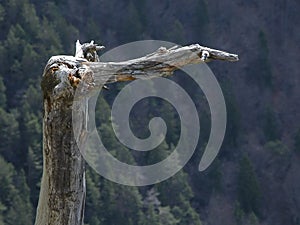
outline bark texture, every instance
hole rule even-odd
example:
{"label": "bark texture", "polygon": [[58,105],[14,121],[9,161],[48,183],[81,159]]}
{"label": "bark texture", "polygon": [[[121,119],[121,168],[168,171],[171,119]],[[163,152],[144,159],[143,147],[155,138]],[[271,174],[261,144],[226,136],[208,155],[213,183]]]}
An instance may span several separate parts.
{"label": "bark texture", "polygon": [[[161,47],[156,52],[140,58],[122,62],[110,62],[106,63],[100,62],[96,52],[104,47],[92,43],[81,44],[77,40],[75,57],[71,56],[55,56],[51,57],[46,66],[44,71],[41,85],[44,97],[43,140],[43,154],[44,160],[42,181],[35,225],[83,225],[85,197],[85,171],[84,160],[78,148],[73,134],[72,119],[72,110],[75,90],[82,92],[83,96],[92,90],[101,87],[107,83],[132,80],[140,78],[145,79],[161,76],[167,76],[172,74],[174,70],[188,64],[207,62],[213,60],[238,61],[237,55],[201,46],[197,44],[183,47],[175,47],[168,49]],[[84,137],[84,134],[75,134]],[[81,88],[78,90],[79,83]]]}
{"label": "bark texture", "polygon": [[[76,76],[71,76],[71,67],[68,63],[49,60],[45,68],[41,84],[44,96],[43,138],[43,173],[39,200],[35,225],[83,225],[86,188],[85,185],[85,163],[78,148],[73,134],[72,119],[72,107],[75,90],[75,87],[79,80]],[[85,61],[99,61],[95,50],[100,50],[100,46],[93,45],[93,42],[82,45],[77,42],[75,58],[76,57]]]}

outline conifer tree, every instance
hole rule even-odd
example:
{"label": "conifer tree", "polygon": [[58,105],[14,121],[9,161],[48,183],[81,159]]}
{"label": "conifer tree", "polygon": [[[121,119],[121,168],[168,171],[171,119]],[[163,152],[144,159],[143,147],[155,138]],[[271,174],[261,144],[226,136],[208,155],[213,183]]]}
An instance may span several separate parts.
{"label": "conifer tree", "polygon": [[242,208],[246,213],[254,212],[257,215],[261,214],[260,213],[260,207],[261,193],[258,181],[254,170],[251,162],[248,156],[244,156],[240,161],[239,169],[238,182],[238,198]]}

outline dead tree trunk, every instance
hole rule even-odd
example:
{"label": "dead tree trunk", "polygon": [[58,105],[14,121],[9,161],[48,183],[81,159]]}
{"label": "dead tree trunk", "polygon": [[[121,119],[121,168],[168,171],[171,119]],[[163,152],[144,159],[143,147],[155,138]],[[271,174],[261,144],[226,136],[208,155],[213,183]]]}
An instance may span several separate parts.
{"label": "dead tree trunk", "polygon": [[238,61],[237,55],[232,54],[196,45],[181,47],[176,47],[169,49],[161,48],[155,52],[144,57],[128,61],[105,63],[99,62],[96,51],[103,48],[92,43],[80,45],[77,41],[75,57],[69,56],[55,56],[50,59],[47,64],[44,71],[41,85],[44,97],[43,140],[43,154],[44,160],[40,196],[38,205],[35,225],[83,225],[85,197],[85,167],[84,160],[78,148],[73,134],[72,119],[72,107],[75,91],[79,83],[84,82],[87,90],[96,89],[105,83],[132,80],[140,78],[144,79],[166,75],[171,75],[173,71],[187,64],[206,62],[212,60]]}
{"label": "dead tree trunk", "polygon": [[[43,173],[39,200],[35,225],[82,225],[83,221],[86,189],[85,184],[85,163],[76,144],[73,133],[72,122],[72,107],[75,90],[74,88],[78,81],[76,77],[70,76],[67,72],[70,65],[68,63],[53,61],[50,59],[44,71],[41,85],[43,90],[44,100],[43,133]],[[98,57],[96,53],[96,47],[93,43],[81,45],[77,44],[75,57],[81,60],[98,61]]]}

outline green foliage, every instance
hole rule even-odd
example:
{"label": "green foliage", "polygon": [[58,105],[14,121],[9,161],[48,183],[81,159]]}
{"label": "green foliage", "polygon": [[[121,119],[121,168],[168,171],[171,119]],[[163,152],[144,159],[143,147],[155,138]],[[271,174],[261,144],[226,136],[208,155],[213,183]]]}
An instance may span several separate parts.
{"label": "green foliage", "polygon": [[17,225],[32,224],[33,222],[32,206],[29,200],[29,189],[26,183],[25,179],[25,175],[23,171],[17,173],[12,165],[8,163],[0,156],[0,163],[1,167],[0,174],[0,206],[2,205],[0,210],[1,214],[0,219],[1,224],[1,218],[4,223],[8,225],[12,225],[16,224]]}
{"label": "green foliage", "polygon": [[[186,200],[190,200],[193,196],[191,188],[188,184],[187,181],[188,178],[186,173],[180,171],[173,177],[157,185],[157,189],[160,194],[160,199],[163,205],[178,206],[180,206],[183,197]],[[170,199],[169,196],[173,196]]]}
{"label": "green foliage", "polygon": [[176,19],[170,28],[167,28],[167,30],[165,34],[165,39],[168,41],[173,42],[177,44],[183,44],[184,42],[185,33],[184,31],[184,27],[180,21],[180,20]]}
{"label": "green foliage", "polygon": [[158,199],[159,192],[158,194],[154,189],[151,189],[147,191],[145,199],[143,201],[143,214],[145,215],[141,222],[141,224],[146,225],[156,224],[160,224],[159,211],[160,211],[161,203]]}
{"label": "green foliage", "polygon": [[28,3],[24,4],[21,10],[21,15],[24,20],[23,19],[22,24],[25,30],[27,31],[28,35],[28,39],[30,38],[29,36],[36,36],[39,31],[40,27],[40,22],[35,9],[34,5],[27,2]]}
{"label": "green foliage", "polygon": [[28,185],[30,188],[30,199],[33,205],[36,206],[38,202],[40,186],[40,182],[42,174],[43,165],[42,164],[42,152],[41,148],[28,147],[27,160],[27,175]]}
{"label": "green foliage", "polygon": [[[194,184],[197,189],[202,189],[203,193],[205,193],[205,198],[209,199],[211,193],[214,192],[222,192],[222,173],[221,162],[217,157],[214,162],[209,166],[206,171],[203,172],[203,174],[195,174],[195,176],[193,180]],[[198,166],[198,163],[197,165],[194,166]],[[196,162],[199,163],[199,162],[200,161]]]}
{"label": "green foliage", "polygon": [[141,216],[142,198],[138,191],[137,187],[131,187],[120,185],[115,184],[107,180],[103,180],[102,185],[101,191],[102,195],[101,201],[104,206],[102,216],[104,225],[117,224],[132,225],[136,222],[137,223],[141,220]]}
{"label": "green foliage", "polygon": [[287,155],[289,152],[289,150],[281,141],[277,140],[276,141],[272,141],[268,142],[265,144],[265,148],[271,151],[273,152],[271,153],[281,156]]}
{"label": "green foliage", "polygon": [[[51,28],[50,32],[51,36],[51,40],[47,40],[51,43],[57,43],[53,46],[55,50],[62,51],[62,50],[66,53],[73,54],[70,49],[74,48],[74,41],[79,38],[79,33],[77,29],[71,24],[66,21],[64,17],[61,16],[58,6],[54,3],[52,2],[48,2],[44,12],[47,19],[45,22],[49,23],[47,27],[47,32],[49,32],[49,25]],[[96,27],[92,27],[90,28],[94,28]]]}
{"label": "green foliage", "polygon": [[87,168],[86,175],[86,183],[87,187],[86,200],[86,205],[85,214],[84,219],[85,217],[85,223],[93,225],[100,225],[102,220],[101,210],[103,207],[101,201],[101,197],[99,185],[100,185],[100,180],[98,176],[95,176],[95,172],[90,168]]}
{"label": "green foliage", "polygon": [[253,225],[259,225],[259,220],[255,214],[254,212],[250,212],[249,214],[245,214],[245,213],[241,207],[239,202],[236,202],[234,214],[237,225],[242,225],[246,224]]}
{"label": "green foliage", "polygon": [[5,157],[5,159],[11,162],[15,162],[19,159],[16,159],[16,155],[17,151],[19,138],[20,138],[19,133],[19,125],[13,113],[9,113],[4,110],[0,107],[0,128],[1,126],[0,138],[1,142],[0,143],[0,151],[1,155]]}
{"label": "green foliage", "polygon": [[[204,171],[200,173],[198,173],[194,172],[191,180],[194,190],[198,190],[195,193],[195,202],[197,202],[203,206],[209,204],[210,198],[211,197],[213,193],[223,193],[222,178],[223,174],[221,164],[221,162],[217,157],[212,164]],[[195,167],[196,169],[199,164],[199,160],[196,160],[194,164],[192,166],[193,170]]]}
{"label": "green foliage", "polygon": [[248,156],[244,156],[240,161],[239,167],[238,184],[238,200],[241,204],[241,208],[247,213],[253,212],[258,215],[260,214],[260,210],[261,192],[257,178],[251,162]]}
{"label": "green foliage", "polygon": [[154,189],[150,189],[147,193],[147,195],[143,203],[145,204],[143,205],[144,211],[144,216],[140,224],[143,225],[153,225],[151,224],[160,225],[174,225],[179,224],[180,220],[176,219],[174,215],[172,214],[171,210],[172,209],[168,206],[163,207],[158,199],[158,197],[159,193],[155,192]]}
{"label": "green foliage", "polygon": [[41,22],[41,29],[38,34],[37,37],[38,39],[41,43],[41,45],[39,49],[39,53],[43,55],[55,55],[60,53],[63,52],[63,48],[61,42],[59,38],[59,35],[55,27],[45,16]]}
{"label": "green foliage", "polygon": [[123,15],[122,23],[123,23],[122,29],[120,30],[121,40],[125,42],[137,40],[142,31],[142,25],[140,21],[140,17],[139,12],[136,7],[134,3],[131,1],[128,2],[126,13],[127,11],[127,13]]}
{"label": "green foliage", "polygon": [[1,4],[0,5],[0,23],[4,20],[5,12],[5,10]]}
{"label": "green foliage", "polygon": [[160,223],[159,215],[157,211],[156,212],[153,206],[153,205],[150,205],[146,207],[144,214],[145,214],[145,218],[142,219],[141,224],[142,225],[150,225],[154,224],[159,225]]}
{"label": "green foliage", "polygon": [[256,215],[254,214],[256,213],[251,212],[249,216],[249,219],[250,225],[259,225],[259,221]]}
{"label": "green foliage", "polygon": [[109,123],[111,122],[110,113],[110,107],[109,105],[103,97],[103,96],[100,95],[97,99],[97,102],[95,112],[95,116],[96,126],[99,127],[101,126],[101,124]]}
{"label": "green foliage", "polygon": [[243,219],[244,221],[245,214],[239,202],[236,202],[234,212],[235,219],[238,225],[242,225],[243,223]]}
{"label": "green foliage", "polygon": [[[60,1],[14,0],[5,0],[0,3],[0,60],[2,64],[0,68],[0,125],[1,129],[0,138],[0,224],[32,224],[39,193],[40,180],[42,171],[42,96],[39,86],[43,67],[50,56],[60,54],[73,54],[75,40],[79,38],[84,41],[88,41],[92,38],[98,39],[107,45],[136,40],[143,36],[164,38],[179,43],[183,43],[186,36],[184,23],[183,19],[177,17],[168,24],[161,23],[157,30],[153,33],[149,28],[152,24],[152,18],[147,16],[149,2],[142,0],[133,0],[125,1],[121,4],[117,1],[96,1],[86,2],[74,1],[64,2]],[[144,192],[151,187],[140,188],[117,185],[100,177],[88,167],[86,176],[87,184],[87,193],[85,217],[85,223],[91,225],[109,225],[114,224],[131,225],[135,224],[142,225],[173,225],[178,224],[182,225],[201,224],[198,213],[194,208],[192,204],[194,192],[191,187],[188,174],[182,171],[171,179],[153,187],[157,194],[156,201],[145,203],[149,196]],[[158,149],[140,158],[137,157],[118,143],[112,130],[109,105],[105,99],[101,97],[97,106],[96,113],[97,126],[108,150],[120,160],[132,164],[144,163],[149,164],[165,159],[175,147],[180,131],[176,113],[170,105],[149,101],[150,108],[154,108],[155,112],[146,112],[151,116],[158,113],[165,119],[168,126],[168,132],[166,140]],[[203,34],[209,21],[205,1],[197,1],[195,9],[197,17],[193,21],[197,35]],[[217,189],[220,185],[221,171],[219,163],[208,172],[210,189]],[[147,119],[138,118],[136,124],[147,124]],[[112,88],[107,95],[112,96],[117,92]],[[168,1],[165,8],[171,8],[172,2]],[[120,10],[119,16],[115,14],[115,10]]]}
{"label": "green foliage", "polygon": [[172,208],[172,212],[177,219],[179,220],[179,224],[183,224],[190,225],[188,224],[200,225],[202,224],[200,220],[199,216],[196,212],[194,208],[191,207],[190,202],[189,202],[186,200],[182,199],[181,202],[181,206],[176,206]]}
{"label": "green foliage", "polygon": [[3,211],[4,213],[7,208],[4,206],[6,205],[3,205],[0,201],[0,225],[5,225],[4,220]]}
{"label": "green foliage", "polygon": [[[160,224],[165,225],[174,225],[179,224],[180,220],[181,219],[176,219],[174,215],[173,215],[171,210],[169,206],[165,207],[160,207],[159,210],[159,220]],[[198,219],[196,216],[195,221],[192,221],[192,223],[196,222],[197,224],[197,219]]]}
{"label": "green foliage", "polygon": [[6,88],[4,84],[3,79],[0,74],[0,108],[1,108],[5,109],[6,107],[6,93],[5,95]]}
{"label": "green foliage", "polygon": [[169,179],[161,183],[157,184],[158,193],[160,193],[159,198],[163,206],[171,206],[171,211],[175,218],[179,220],[179,224],[192,224],[201,225],[201,222],[199,216],[191,205],[190,201],[193,197],[193,193],[191,188],[188,183],[188,179],[187,174],[180,170],[176,175]]}
{"label": "green foliage", "polygon": [[166,136],[166,141],[169,146],[172,144],[176,145],[177,142],[179,138],[180,132],[180,121],[177,115],[177,113],[175,109],[174,109],[172,105],[165,102],[163,102],[156,106],[151,107],[154,108],[158,108],[159,112],[158,113],[164,120],[168,128]]}
{"label": "green foliage", "polygon": [[[97,23],[91,18],[89,19],[87,19],[87,25],[86,30],[87,28],[87,33],[86,35],[91,38],[91,39],[95,41],[95,43],[101,44],[101,35],[102,37],[101,31],[101,27],[99,27]],[[68,40],[69,42],[68,46],[73,41],[69,40]],[[74,29],[76,29],[75,27]],[[77,35],[79,35],[78,33]],[[64,42],[66,42],[65,40]]]}

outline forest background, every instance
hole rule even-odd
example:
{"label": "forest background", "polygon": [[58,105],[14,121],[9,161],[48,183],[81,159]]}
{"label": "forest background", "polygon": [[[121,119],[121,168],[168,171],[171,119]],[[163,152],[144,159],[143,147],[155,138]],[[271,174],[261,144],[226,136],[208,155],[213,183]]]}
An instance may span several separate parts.
{"label": "forest background", "polygon": [[[74,55],[74,42],[79,39],[83,42],[95,41],[104,45],[107,50],[132,41],[151,39],[164,40],[183,45],[195,43],[239,54],[241,60],[237,63],[213,62],[209,65],[219,81],[225,96],[228,118],[226,136],[219,155],[210,168],[201,173],[196,170],[210,131],[210,112],[205,97],[185,75],[179,72],[172,79],[180,84],[191,96],[200,112],[201,136],[196,152],[184,169],[170,179],[158,184],[139,188],[120,185],[107,181],[87,166],[87,197],[85,217],[85,225],[110,225],[114,224],[131,225],[196,225],[248,225],[283,225],[300,225],[300,219],[300,91],[299,84],[300,2],[296,0],[253,0],[249,1],[237,0],[210,1],[200,0],[173,1],[169,0],[107,0],[73,1],[1,0],[0,5],[0,210],[0,225],[33,225],[38,198],[42,169],[42,93],[40,87],[41,76],[46,62],[52,55],[63,54]],[[148,135],[147,124],[152,117],[159,115],[166,121],[168,128],[166,140],[153,152],[140,155],[134,154],[117,142],[111,126],[109,114],[114,97],[125,84],[112,84],[109,91],[102,91],[97,104],[96,117],[98,128],[108,149],[120,160],[143,165],[156,162],[166,157],[175,147],[180,133],[179,119],[176,111],[170,104],[155,98],[144,99],[133,111],[131,123],[136,134],[142,138]]]}

